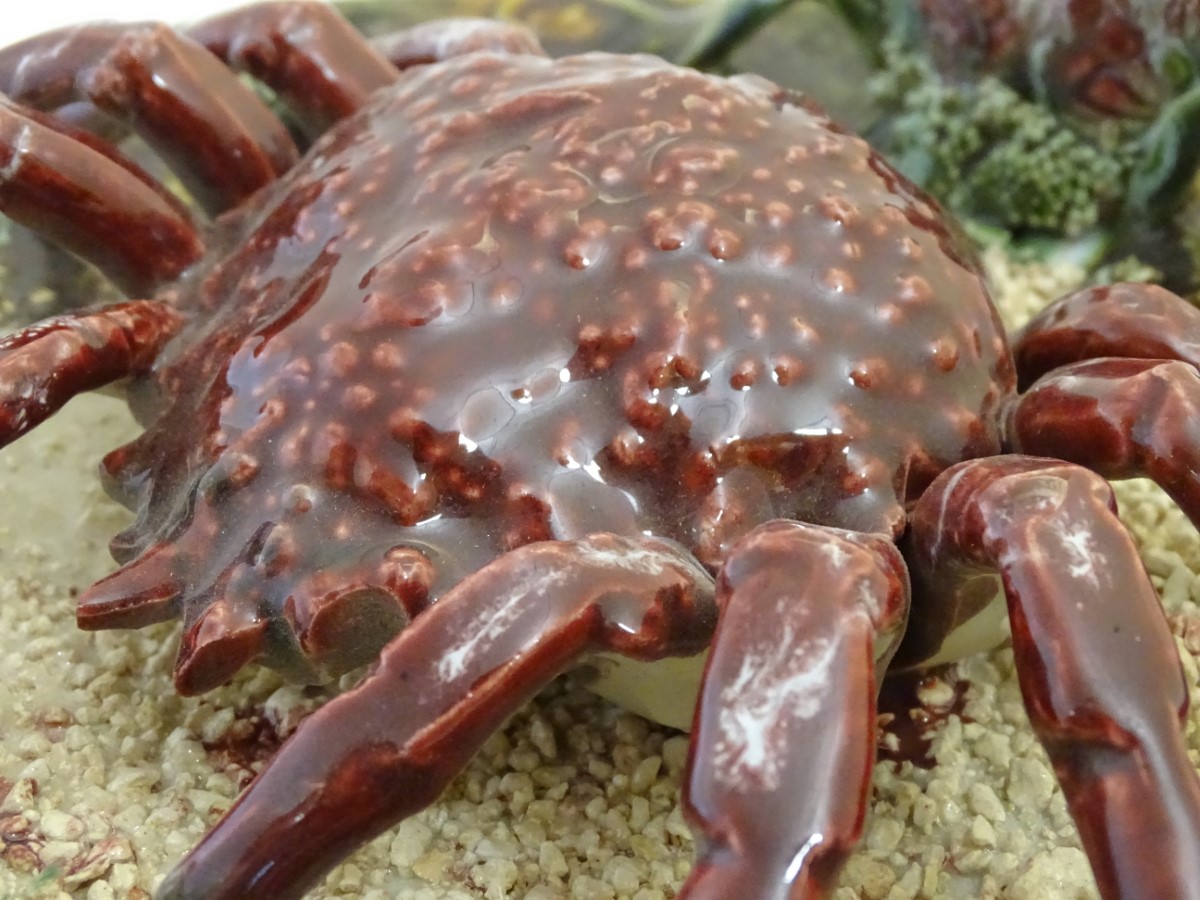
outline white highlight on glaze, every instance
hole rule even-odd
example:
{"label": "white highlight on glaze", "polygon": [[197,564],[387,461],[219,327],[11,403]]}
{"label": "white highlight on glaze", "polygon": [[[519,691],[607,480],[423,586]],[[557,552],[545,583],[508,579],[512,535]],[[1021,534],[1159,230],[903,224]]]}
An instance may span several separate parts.
{"label": "white highlight on glaze", "polygon": [[820,545],[819,552],[827,558],[830,565],[835,569],[839,569],[844,565],[848,558],[849,554],[842,548],[837,540],[831,540]]}
{"label": "white highlight on glaze", "polygon": [[825,841],[822,833],[814,833],[805,843],[790,863],[785,875],[784,881],[787,885],[795,882],[812,852],[819,845]]}
{"label": "white highlight on glaze", "polygon": [[1083,524],[1065,524],[1058,533],[1062,543],[1062,547],[1068,556],[1067,562],[1069,574],[1074,578],[1086,580],[1094,586],[1099,588],[1099,580],[1095,565],[1097,554],[1093,537]]}
{"label": "white highlight on glaze", "polygon": [[959,483],[969,470],[970,466],[963,466],[951,476],[944,489],[942,489],[937,524],[935,531],[935,541],[930,554],[930,559],[936,563],[939,558],[946,531],[946,519],[949,503],[955,492]]}
{"label": "white highlight on glaze", "polygon": [[[548,567],[536,552],[527,563],[527,570],[516,577],[517,587],[496,604],[490,604],[478,612],[464,628],[462,641],[444,654],[438,664],[438,678],[447,683],[466,675],[474,658],[488,650],[497,638],[509,631],[526,608],[545,608],[551,593],[570,590],[568,573],[564,568],[562,560],[556,560]],[[661,575],[672,561],[687,566],[688,555],[682,552],[678,561],[664,550],[658,550],[617,538],[614,549],[598,548],[590,541],[582,541],[575,548],[582,558],[578,563],[567,561],[568,566],[584,565],[590,568],[607,568],[627,571],[650,578]],[[691,566],[697,583],[711,582],[711,578],[697,563]]]}
{"label": "white highlight on glaze", "polygon": [[829,686],[837,648],[836,643],[825,638],[798,641],[794,626],[788,625],[767,647],[761,644],[746,653],[737,675],[722,692],[718,726],[720,738],[714,750],[714,769],[722,780],[732,786],[747,779],[755,780],[766,791],[778,789],[781,777],[780,763],[784,756],[779,746],[785,739],[787,725],[797,719],[810,719],[821,713],[821,701]]}
{"label": "white highlight on glaze", "polygon": [[659,576],[666,567],[663,553],[626,541],[621,541],[620,548],[615,550],[599,549],[586,543],[585,555],[587,560],[601,566],[627,571],[648,576]]}
{"label": "white highlight on glaze", "polygon": [[30,141],[33,135],[31,125],[27,123],[22,123],[13,142],[12,154],[7,164],[0,169],[0,182],[6,182],[12,180],[22,167],[28,154]]}
{"label": "white highlight on glaze", "polygon": [[462,642],[443,656],[438,664],[438,678],[444,682],[450,682],[459,678],[466,673],[474,657],[487,650],[497,638],[508,631],[517,620],[523,608],[538,602],[538,598],[559,587],[567,580],[563,571],[547,570],[528,580],[522,579],[519,588],[506,596],[499,605],[486,607],[476,614],[465,627]]}

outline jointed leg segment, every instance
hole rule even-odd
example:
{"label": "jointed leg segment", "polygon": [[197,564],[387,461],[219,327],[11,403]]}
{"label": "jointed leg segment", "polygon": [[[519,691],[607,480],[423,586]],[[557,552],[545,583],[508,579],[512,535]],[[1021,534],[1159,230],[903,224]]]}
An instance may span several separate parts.
{"label": "jointed leg segment", "polygon": [[691,900],[727,900],[736,896],[761,900],[811,900],[832,895],[840,869],[862,833],[874,759],[877,692],[908,612],[908,579],[903,559],[888,539],[781,520],[758,527],[733,547],[717,585],[721,616],[694,724],[685,792],[686,811],[701,844],[695,869],[679,896]]}
{"label": "jointed leg segment", "polygon": [[940,622],[943,611],[969,605],[983,578],[999,577],[1006,595],[1020,684],[1034,729],[1048,751],[1104,898],[1192,898],[1200,881],[1200,785],[1183,744],[1180,723],[1188,702],[1180,663],[1157,596],[1142,567],[1132,540],[1115,514],[1111,489],[1101,477],[1074,465],[1026,457],[1005,457],[961,463],[938,478],[920,501],[912,517],[910,564],[914,591],[914,627]]}
{"label": "jointed leg segment", "polygon": [[275,91],[300,116],[312,137],[318,135],[359,108],[371,93],[393,82],[398,76],[395,68],[333,8],[321,2],[290,2],[261,3],[210,18],[189,29],[189,35],[235,69],[246,71]]}
{"label": "jointed leg segment", "polygon": [[545,52],[535,34],[525,26],[488,19],[466,18],[453,18],[420,24],[376,39],[373,43],[376,49],[387,58],[394,67],[401,70],[415,66],[433,63],[470,53],[481,52],[545,56]]}
{"label": "jointed leg segment", "polygon": [[356,689],[336,699],[308,719],[218,825],[161,888],[161,900],[295,898],[349,851],[390,824],[430,804],[495,729],[542,686],[586,652],[609,650],[645,659],[699,653],[708,642],[715,619],[711,579],[686,553],[663,541],[596,535],[577,542],[539,542],[511,552],[460,583],[423,613],[384,650],[378,669]]}
{"label": "jointed leg segment", "polygon": [[84,99],[132,127],[169,162],[196,199],[212,214],[236,205],[292,166],[298,154],[284,126],[259,98],[206,49],[162,24],[132,26],[112,24],[69,29],[37,36],[0,51],[0,91],[22,104],[48,111]]}
{"label": "jointed leg segment", "polygon": [[0,340],[0,447],[12,441],[51,415],[76,394],[96,388],[147,368],[160,348],[176,332],[181,320],[171,307],[159,301],[131,301],[89,314],[75,314],[49,319]]}
{"label": "jointed leg segment", "polygon": [[0,211],[91,262],[129,293],[135,297],[178,275],[203,254],[204,246],[194,227],[177,206],[127,166],[56,129],[52,123],[31,116],[0,98]]}
{"label": "jointed leg segment", "polygon": [[1179,505],[1195,525],[1200,520],[1200,310],[1161,288],[1136,283],[1084,290],[1056,302],[1029,324],[1013,348],[1021,381],[1032,385],[1010,408],[1006,425],[1008,446],[1014,451],[1066,460],[1083,465],[1111,479],[1152,477]]}

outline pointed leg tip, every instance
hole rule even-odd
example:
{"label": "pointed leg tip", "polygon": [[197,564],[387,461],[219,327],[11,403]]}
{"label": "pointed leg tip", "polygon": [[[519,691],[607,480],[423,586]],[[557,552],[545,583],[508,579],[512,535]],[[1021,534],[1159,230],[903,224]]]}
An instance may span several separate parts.
{"label": "pointed leg tip", "polygon": [[231,621],[224,603],[215,603],[182,636],[174,673],[174,681],[177,691],[183,696],[193,696],[205,693],[228,682],[246,665],[260,658],[263,653],[267,622],[256,619],[245,623]]}
{"label": "pointed leg tip", "polygon": [[177,615],[176,602],[180,593],[173,584],[166,582],[152,585],[142,590],[124,590],[112,584],[112,576],[93,585],[77,599],[76,620],[78,628],[85,631],[140,628],[170,620]]}
{"label": "pointed leg tip", "polygon": [[408,616],[397,599],[382,589],[366,586],[348,590],[332,591],[316,599],[312,606],[311,619],[299,638],[305,655],[318,668],[336,676],[377,658],[384,647],[408,622]]}

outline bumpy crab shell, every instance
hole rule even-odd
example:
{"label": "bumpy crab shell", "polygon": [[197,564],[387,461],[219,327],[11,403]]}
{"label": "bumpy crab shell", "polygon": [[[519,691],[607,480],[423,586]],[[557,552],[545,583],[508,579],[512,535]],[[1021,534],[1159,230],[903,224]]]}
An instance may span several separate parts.
{"label": "bumpy crab shell", "polygon": [[[132,626],[181,615],[185,625],[175,678],[183,691],[205,690],[258,660],[305,679],[334,673],[383,649],[373,675],[311,718],[163,889],[163,897],[295,897],[351,847],[432,800],[489,732],[551,676],[596,651],[644,660],[693,656],[712,643],[691,744],[686,805],[706,844],[683,894],[696,898],[824,896],[862,826],[873,756],[875,696],[915,600],[903,662],[913,666],[962,652],[982,613],[1007,598],[1027,706],[1062,780],[1101,885],[1113,896],[1185,897],[1200,878],[1200,788],[1178,735],[1187,692],[1160,608],[1102,478],[1150,473],[1197,517],[1197,312],[1163,290],[1125,285],[1064,299],[1021,337],[1015,362],[974,263],[933,206],[871,150],[797,97],[757,78],[717,79],[649,57],[596,54],[548,61],[525,38],[469,25],[411,31],[386,45],[393,61],[433,64],[402,76],[321,6],[268,3],[198,26],[197,40],[275,87],[325,134],[298,163],[283,126],[201,47],[159,27],[74,29],[0,54],[0,83],[20,101],[52,109],[78,97],[126,116],[182,168],[214,222],[204,230],[159,185],[94,136],[11,103],[0,105],[0,207],[87,254],[144,299],[38,324],[0,342],[0,439],[16,438],[80,390],[130,375],[130,403],[148,431],[104,460],[110,489],[137,509],[137,522],[113,543],[124,567],[79,598],[85,627]],[[1156,866],[1150,846],[1170,850],[1175,866]]]}
{"label": "bumpy crab shell", "polygon": [[[747,78],[726,82],[650,58],[591,55],[556,61],[534,56],[466,57],[416,72],[323,140],[285,177],[221,221],[221,242],[235,249],[197,265],[167,295],[189,318],[130,394],[147,433],[103,461],[109,491],[136,504],[139,519],[112,544],[124,568],[89,591],[78,607],[85,627],[138,625],[181,613],[186,624],[177,680],[185,691],[205,691],[256,659],[310,678],[365,661],[426,602],[500,554],[533,541],[647,531],[679,542],[715,568],[731,541],[753,523],[779,516],[899,536],[907,504],[949,463],[999,450],[994,410],[1015,380],[998,323],[977,273],[923,200],[867,146],[773,85]],[[899,326],[922,339],[886,346]],[[631,116],[622,98],[653,100]]]}

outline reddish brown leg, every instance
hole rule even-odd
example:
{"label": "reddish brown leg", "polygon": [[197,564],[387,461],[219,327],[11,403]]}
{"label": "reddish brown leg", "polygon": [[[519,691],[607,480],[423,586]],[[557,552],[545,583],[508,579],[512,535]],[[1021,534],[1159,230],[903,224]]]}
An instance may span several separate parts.
{"label": "reddish brown leg", "polygon": [[212,214],[234,206],[289,168],[298,154],[284,126],[247,86],[201,46],[162,24],[105,24],[58,30],[0,49],[0,89],[19,103],[49,111],[78,100],[87,100],[129,124],[171,165],[200,203]]}
{"label": "reddish brown leg", "polygon": [[1072,461],[1114,480],[1145,476],[1154,480],[1172,497],[1194,524],[1200,525],[1200,374],[1189,364],[1172,360],[1101,359],[1067,366],[1042,378],[1009,409],[1006,443],[1015,451]]}
{"label": "reddish brown leg", "polygon": [[373,41],[374,46],[398,69],[432,63],[475,52],[545,56],[545,52],[534,33],[523,25],[482,18],[455,18],[428,22],[384,36]]}
{"label": "reddish brown leg", "polygon": [[1120,283],[1112,285],[1088,288],[1055,301],[1028,323],[1015,339],[1013,352],[1022,391],[1053,370],[1076,362],[1107,357],[1186,361],[1200,368],[1200,310],[1171,292],[1155,285]]}
{"label": "reddish brown leg", "polygon": [[205,248],[194,228],[173,202],[125,166],[0,99],[0,211],[90,261],[131,295],[144,294],[178,275],[201,256]]}
{"label": "reddish brown leg", "polygon": [[159,301],[136,301],[115,305],[93,313],[80,313],[48,319],[0,340],[0,446],[6,445],[52,415],[72,397],[148,368],[165,342],[177,332],[181,320],[171,307]]}
{"label": "reddish brown leg", "polygon": [[664,541],[596,535],[577,542],[539,542],[511,552],[464,580],[419,617],[384,649],[378,668],[356,689],[331,702],[304,723],[218,825],[163,883],[159,900],[280,900],[298,897],[347,853],[396,821],[430,804],[493,731],[547,682],[587,651],[613,651],[644,659],[695,654],[707,644],[715,619],[711,578],[685,553]]}
{"label": "reddish brown leg", "polygon": [[252,5],[211,18],[189,29],[189,35],[234,68],[244,70],[272,88],[300,116],[311,135],[318,135],[359,108],[371,93],[395,81],[397,70],[331,6],[309,0],[285,0]]}
{"label": "reddish brown leg", "polygon": [[942,610],[971,606],[983,580],[1000,576],[1007,599],[1020,685],[1032,724],[1056,770],[1103,896],[1109,900],[1194,898],[1200,879],[1200,783],[1187,756],[1180,725],[1187,706],[1187,686],[1157,597],[1130,537],[1116,517],[1111,489],[1102,478],[1075,465],[1027,457],[1005,457],[963,463],[940,475],[919,502],[912,516],[910,565],[914,594],[913,624],[942,620]]}
{"label": "reddish brown leg", "polygon": [[903,627],[908,608],[908,582],[904,563],[895,547],[883,538],[788,522],[774,522],[756,528],[732,549],[717,585],[721,614],[692,735],[685,799],[687,814],[702,843],[696,866],[679,896],[691,900],[794,900],[831,896],[842,865],[861,835],[874,759],[877,691]]}
{"label": "reddish brown leg", "polygon": [[1123,284],[1085,290],[1056,302],[1030,323],[1018,338],[1014,352],[1022,382],[1033,384],[1010,408],[1007,425],[1008,445],[1015,451],[1073,461],[1112,479],[1149,476],[1165,489],[1195,524],[1200,525],[1200,374],[1200,311],[1164,289],[1149,285]]}

